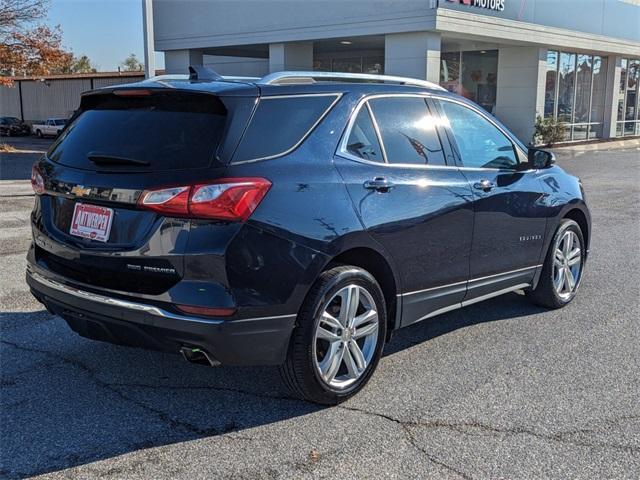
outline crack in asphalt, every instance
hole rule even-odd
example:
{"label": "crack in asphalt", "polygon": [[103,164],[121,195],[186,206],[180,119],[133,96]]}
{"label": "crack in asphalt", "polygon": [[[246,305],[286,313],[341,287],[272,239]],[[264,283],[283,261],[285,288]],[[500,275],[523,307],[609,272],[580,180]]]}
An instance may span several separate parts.
{"label": "crack in asphalt", "polygon": [[96,385],[113,393],[118,397],[125,401],[132,403],[146,411],[153,414],[171,427],[177,429],[181,429],[188,433],[203,436],[217,435],[223,433],[229,433],[235,429],[225,429],[221,431],[215,428],[201,428],[188,422],[176,419],[165,412],[161,410],[150,406],[126,395],[116,387],[121,386],[127,386],[127,384],[113,384],[101,380],[91,368],[81,362],[47,350],[24,346],[4,340],[0,340],[0,343],[10,346],[17,349],[33,353],[39,353],[55,359],[62,363],[71,365],[83,371]]}
{"label": "crack in asphalt", "polygon": [[[362,414],[382,419],[400,426],[410,444],[424,455],[432,463],[466,480],[471,480],[473,476],[435,456],[419,443],[413,430],[417,428],[436,429],[441,428],[467,435],[487,434],[516,435],[528,435],[542,440],[589,448],[606,448],[618,450],[633,454],[640,452],[640,448],[635,446],[573,439],[575,435],[587,435],[602,432],[603,428],[582,428],[550,434],[546,434],[521,426],[503,428],[476,421],[452,422],[436,419],[428,421],[407,421],[390,415],[342,404],[335,407],[344,411]],[[98,386],[111,392],[124,401],[131,403],[153,415],[173,429],[201,437],[211,436],[237,432],[239,427],[231,421],[224,429],[211,428],[203,428],[186,421],[177,419],[160,409],[151,406],[122,392],[122,388],[139,388],[163,390],[207,390],[233,393],[272,400],[308,403],[294,397],[282,395],[274,395],[237,388],[214,386],[194,386],[160,385],[130,382],[115,383],[105,381],[99,378],[96,371],[80,361],[43,349],[28,347],[0,339],[1,343],[23,351],[41,354],[70,365],[82,371]],[[622,423],[640,419],[640,415],[628,415],[598,420],[607,425],[604,430],[610,429]],[[239,435],[227,435],[226,439],[252,441],[251,437]],[[76,459],[83,461],[93,459],[97,454],[93,453]],[[143,442],[146,447],[150,446],[148,442]]]}
{"label": "crack in asphalt", "polygon": [[[339,406],[342,408],[366,414],[380,417],[390,421],[398,423],[409,428],[414,427],[432,429],[442,428],[468,435],[474,434],[472,430],[480,430],[484,433],[514,435],[528,435],[544,440],[563,443],[581,447],[595,448],[599,447],[619,450],[633,454],[640,453],[640,447],[629,445],[599,442],[576,441],[566,437],[581,434],[601,433],[602,429],[591,428],[566,431],[553,434],[546,434],[521,426],[503,428],[475,421],[469,422],[451,422],[440,420],[436,420],[416,422],[403,420],[383,414],[353,407]],[[598,421],[614,426],[626,422],[640,419],[640,415],[628,415],[603,419]]]}

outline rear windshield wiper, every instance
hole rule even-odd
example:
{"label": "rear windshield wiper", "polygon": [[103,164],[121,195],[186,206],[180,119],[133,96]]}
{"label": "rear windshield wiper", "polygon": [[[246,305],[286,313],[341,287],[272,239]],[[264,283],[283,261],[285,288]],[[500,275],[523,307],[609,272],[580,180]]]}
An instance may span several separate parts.
{"label": "rear windshield wiper", "polygon": [[143,160],[136,159],[103,153],[97,152],[90,152],[87,154],[87,158],[94,163],[99,164],[126,164],[143,165],[147,166],[150,165],[150,162]]}

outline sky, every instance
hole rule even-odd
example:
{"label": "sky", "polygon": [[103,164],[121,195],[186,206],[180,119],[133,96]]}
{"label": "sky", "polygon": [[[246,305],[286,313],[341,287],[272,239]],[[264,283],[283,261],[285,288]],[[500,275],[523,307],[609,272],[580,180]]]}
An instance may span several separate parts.
{"label": "sky", "polygon": [[[116,71],[118,66],[131,53],[135,53],[142,63],[143,59],[142,0],[51,0],[47,23],[51,25],[60,25],[63,33],[63,46],[73,52],[76,56],[87,55],[100,71]],[[156,68],[164,68],[164,58],[162,54],[156,53]]]}

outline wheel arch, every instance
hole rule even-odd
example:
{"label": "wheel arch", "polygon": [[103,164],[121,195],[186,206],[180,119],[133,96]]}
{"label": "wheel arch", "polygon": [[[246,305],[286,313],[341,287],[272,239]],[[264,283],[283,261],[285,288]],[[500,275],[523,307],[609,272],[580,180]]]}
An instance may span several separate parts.
{"label": "wheel arch", "polygon": [[370,273],[376,280],[380,286],[384,294],[387,312],[387,339],[389,338],[392,331],[398,328],[401,311],[401,306],[398,295],[399,291],[399,283],[393,267],[384,255],[380,252],[370,247],[352,247],[334,256],[325,266],[323,270],[331,268],[337,265],[351,265],[362,268]]}
{"label": "wheel arch", "polygon": [[586,215],[581,208],[574,207],[569,210],[563,215],[562,219],[570,219],[576,222],[579,226],[582,232],[587,252],[589,251],[590,239],[590,223]]}

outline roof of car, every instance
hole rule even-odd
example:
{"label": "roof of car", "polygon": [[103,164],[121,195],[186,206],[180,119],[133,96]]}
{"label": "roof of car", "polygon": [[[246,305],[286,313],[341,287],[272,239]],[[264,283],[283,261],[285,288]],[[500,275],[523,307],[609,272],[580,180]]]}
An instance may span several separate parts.
{"label": "roof of car", "polygon": [[127,89],[174,89],[230,96],[269,96],[298,94],[360,92],[364,94],[379,93],[414,93],[419,92],[448,93],[444,88],[432,83],[411,78],[361,74],[344,74],[325,72],[278,72],[262,78],[252,77],[218,77],[203,79],[199,79],[184,75],[163,75],[139,82],[110,86],[88,92],[86,94],[99,93]]}

